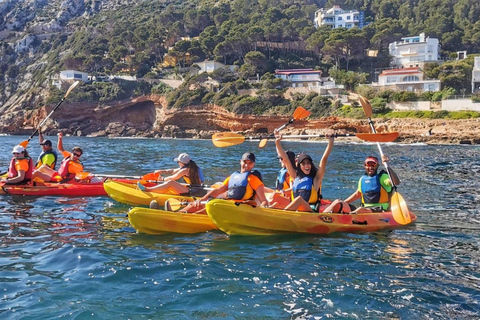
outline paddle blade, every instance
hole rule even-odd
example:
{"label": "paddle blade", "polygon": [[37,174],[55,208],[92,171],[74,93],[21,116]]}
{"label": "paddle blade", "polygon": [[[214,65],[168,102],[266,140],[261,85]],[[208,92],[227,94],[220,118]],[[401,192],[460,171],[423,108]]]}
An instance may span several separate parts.
{"label": "paddle blade", "polygon": [[376,142],[392,142],[396,140],[399,136],[399,132],[392,132],[388,133],[359,133],[355,134],[356,137],[365,141]]}
{"label": "paddle blade", "polygon": [[88,172],[80,172],[76,174],[75,177],[75,178],[79,180],[83,180],[90,176],[90,173]]}
{"label": "paddle blade", "polygon": [[69,88],[66,93],[64,97],[65,98],[69,95],[72,90],[79,84],[79,81],[75,81]]}
{"label": "paddle blade", "polygon": [[369,119],[372,115],[373,114],[371,105],[369,101],[365,97],[361,96],[360,95],[358,99],[360,103],[361,104],[365,114]]}
{"label": "paddle blade", "polygon": [[264,148],[266,145],[268,141],[268,139],[264,138],[265,139],[261,139],[261,141],[259,143],[259,148]]}
{"label": "paddle blade", "polygon": [[158,179],[160,175],[161,174],[157,173],[151,172],[146,174],[141,177],[144,180],[158,180]]}
{"label": "paddle blade", "polygon": [[26,141],[22,141],[19,145],[20,145],[25,148],[28,146],[29,142],[29,140],[24,140]]}
{"label": "paddle blade", "polygon": [[403,198],[398,192],[394,192],[391,199],[391,207],[392,215],[395,221],[400,224],[405,225],[411,223],[412,219],[406,203]]}
{"label": "paddle blade", "polygon": [[227,147],[237,145],[242,143],[245,141],[245,137],[239,134],[234,133],[230,132],[224,132],[220,133],[217,133],[212,136],[212,140],[213,144],[217,147]]}
{"label": "paddle blade", "polygon": [[167,211],[168,208],[168,211],[177,211],[189,204],[188,202],[173,198],[169,198],[165,203],[165,207]]}
{"label": "paddle blade", "polygon": [[310,116],[311,112],[302,107],[297,107],[293,114],[293,117],[291,117],[295,120],[303,119],[309,116]]}

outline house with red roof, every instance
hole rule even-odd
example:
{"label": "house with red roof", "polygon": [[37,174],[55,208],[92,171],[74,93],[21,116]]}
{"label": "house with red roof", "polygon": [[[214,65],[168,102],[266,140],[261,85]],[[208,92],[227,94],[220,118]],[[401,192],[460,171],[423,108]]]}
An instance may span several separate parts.
{"label": "house with red roof", "polygon": [[427,79],[423,71],[417,67],[413,67],[409,68],[393,69],[383,70],[382,72],[378,77],[378,83],[372,83],[372,86],[377,88],[386,89],[397,91],[411,91],[417,93],[427,92],[428,91],[433,92],[440,91],[441,82],[437,79]]}

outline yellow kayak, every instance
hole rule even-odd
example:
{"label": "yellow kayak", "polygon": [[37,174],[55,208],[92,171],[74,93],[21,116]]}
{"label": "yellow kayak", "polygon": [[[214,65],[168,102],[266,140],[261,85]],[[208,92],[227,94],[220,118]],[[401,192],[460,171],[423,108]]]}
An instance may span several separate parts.
{"label": "yellow kayak", "polygon": [[149,192],[143,191],[138,189],[136,184],[122,182],[111,180],[106,180],[103,185],[106,192],[111,198],[121,203],[132,205],[139,205],[148,206],[152,200],[156,200],[159,205],[163,206],[168,199],[173,198],[180,200],[190,201],[194,201],[196,199],[189,196],[185,196],[161,193]]}
{"label": "yellow kayak", "polygon": [[158,235],[172,233],[179,233],[188,234],[204,232],[209,230],[218,229],[213,223],[207,215],[203,214],[184,213],[160,210],[146,208],[140,207],[136,207],[129,211],[128,218],[131,224],[137,231],[137,232]]}
{"label": "yellow kayak", "polygon": [[[395,221],[391,212],[351,214],[343,214],[300,212],[258,207],[252,207],[251,205],[243,204],[237,205],[231,201],[215,199],[207,202],[206,207],[208,215],[215,225],[221,230],[230,235],[268,235],[292,233],[327,234],[335,232],[369,232],[384,229],[395,228],[404,226]],[[412,224],[416,219],[415,214],[411,213]]]}

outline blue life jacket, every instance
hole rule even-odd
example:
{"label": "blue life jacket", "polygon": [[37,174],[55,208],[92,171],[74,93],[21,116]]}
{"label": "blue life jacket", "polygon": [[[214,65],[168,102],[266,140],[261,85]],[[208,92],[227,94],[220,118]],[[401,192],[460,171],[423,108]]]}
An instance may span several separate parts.
{"label": "blue life jacket", "polygon": [[249,200],[254,198],[255,192],[249,184],[248,179],[249,174],[253,174],[256,176],[262,181],[261,173],[256,170],[242,173],[238,171],[234,172],[230,177],[228,183],[227,199],[240,200]]}
{"label": "blue life jacket", "polygon": [[390,193],[382,186],[380,182],[380,177],[384,174],[388,174],[383,170],[373,176],[363,175],[360,179],[360,187],[362,195],[362,204],[377,204],[388,203],[390,199]]}
{"label": "blue life jacket", "polygon": [[309,176],[305,176],[302,178],[297,177],[293,180],[292,189],[292,200],[299,196],[300,196],[306,201],[310,204],[316,204],[322,198],[318,191],[311,192],[314,188],[313,178]]}
{"label": "blue life jacket", "polygon": [[276,190],[283,190],[285,185],[287,173],[288,173],[288,169],[286,168],[281,168],[277,176],[276,183]]}

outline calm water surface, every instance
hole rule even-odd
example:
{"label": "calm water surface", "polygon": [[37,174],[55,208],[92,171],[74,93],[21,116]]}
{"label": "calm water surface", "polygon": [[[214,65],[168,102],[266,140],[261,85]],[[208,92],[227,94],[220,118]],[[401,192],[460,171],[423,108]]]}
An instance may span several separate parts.
{"label": "calm water surface", "polygon": [[[218,231],[193,235],[153,236],[135,233],[124,216],[129,208],[106,197],[88,198],[39,198],[0,196],[0,319],[11,319],[331,319],[480,319],[480,163],[478,146],[438,146],[389,144],[383,147],[402,180],[399,191],[419,218],[416,224],[400,230],[361,234],[339,234],[327,236],[300,235],[261,237],[229,237]],[[87,171],[98,173],[125,174],[144,174],[155,169],[174,167],[173,157],[186,150],[203,169],[209,184],[220,180],[238,168],[240,155],[249,149],[257,155],[257,166],[269,187],[273,185],[278,168],[273,141],[261,150],[254,141],[223,149],[215,148],[210,141],[185,140],[79,138],[66,137],[65,144],[67,150],[78,144],[85,150],[83,158]],[[343,198],[351,194],[362,171],[362,161],[366,155],[378,154],[375,144],[336,143],[329,161],[323,189],[325,198]],[[318,163],[326,143],[286,142],[286,147],[297,152],[307,151]],[[6,170],[12,147],[26,137],[0,137],[0,169]],[[40,150],[36,138],[30,142],[29,150],[35,158]]]}

